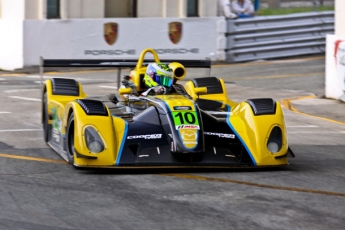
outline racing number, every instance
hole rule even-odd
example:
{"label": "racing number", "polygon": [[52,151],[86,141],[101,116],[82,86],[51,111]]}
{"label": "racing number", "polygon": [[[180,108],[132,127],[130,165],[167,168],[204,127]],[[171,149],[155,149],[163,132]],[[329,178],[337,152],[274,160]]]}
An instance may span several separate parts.
{"label": "racing number", "polygon": [[180,119],[180,124],[185,124],[185,122],[189,124],[195,124],[196,121],[195,114],[194,114],[190,112],[185,112],[182,116],[182,114],[183,113],[179,112],[174,116],[177,117]]}

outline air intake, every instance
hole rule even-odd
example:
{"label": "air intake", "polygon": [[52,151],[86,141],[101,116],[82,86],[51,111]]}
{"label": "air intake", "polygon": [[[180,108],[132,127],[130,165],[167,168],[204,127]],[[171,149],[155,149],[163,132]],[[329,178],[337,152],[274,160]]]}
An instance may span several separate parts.
{"label": "air intake", "polygon": [[79,94],[79,87],[78,82],[73,79],[54,78],[52,80],[51,78],[53,95],[57,95],[74,96],[78,96]]}
{"label": "air intake", "polygon": [[76,100],[76,101],[83,109],[87,115],[93,115],[104,116],[108,116],[108,113],[106,108],[102,102],[100,101],[88,99],[79,99],[81,100]]}
{"label": "air intake", "polygon": [[260,98],[258,99],[249,99],[248,98],[247,103],[249,103],[254,113],[254,115],[266,115],[275,114],[276,112],[276,101],[270,98]]}
{"label": "air intake", "polygon": [[207,94],[219,94],[223,93],[222,85],[221,84],[218,78],[214,77],[202,77],[204,78],[199,78],[193,79],[194,86],[197,87],[207,87]]}

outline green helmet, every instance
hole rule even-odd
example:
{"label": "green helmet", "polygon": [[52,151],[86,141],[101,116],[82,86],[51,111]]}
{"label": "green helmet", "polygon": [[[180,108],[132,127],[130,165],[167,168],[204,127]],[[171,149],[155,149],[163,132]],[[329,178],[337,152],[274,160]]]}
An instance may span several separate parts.
{"label": "green helmet", "polygon": [[145,85],[148,87],[154,87],[160,85],[167,87],[171,87],[173,83],[173,71],[167,64],[161,63],[150,63],[147,68],[144,78]]}

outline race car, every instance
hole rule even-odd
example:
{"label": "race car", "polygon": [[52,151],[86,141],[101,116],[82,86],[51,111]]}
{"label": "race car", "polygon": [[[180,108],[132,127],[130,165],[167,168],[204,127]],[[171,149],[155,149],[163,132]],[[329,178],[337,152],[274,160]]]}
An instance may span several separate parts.
{"label": "race car", "polygon": [[[183,86],[177,82],[185,79],[187,67],[208,68],[212,63],[208,60],[197,60],[161,61],[154,49],[148,48],[141,53],[137,63],[130,60],[41,60],[42,67],[80,66],[85,67],[103,66],[120,68],[127,67],[134,67],[129,76],[125,76],[123,83],[116,94],[102,97],[93,97],[86,94],[81,84],[73,79],[53,78],[45,81],[42,90],[42,121],[44,133],[44,141],[72,165],[76,167],[117,167],[121,168],[142,167],[259,167],[288,165],[288,154],[294,155],[288,145],[287,134],[282,108],[279,102],[269,98],[257,98],[237,103],[228,98],[224,81],[219,78],[207,76],[188,80]],[[167,64],[173,76],[169,90],[160,94],[145,94],[147,88],[144,83],[150,62]],[[151,53],[155,60],[145,61],[146,53]]]}

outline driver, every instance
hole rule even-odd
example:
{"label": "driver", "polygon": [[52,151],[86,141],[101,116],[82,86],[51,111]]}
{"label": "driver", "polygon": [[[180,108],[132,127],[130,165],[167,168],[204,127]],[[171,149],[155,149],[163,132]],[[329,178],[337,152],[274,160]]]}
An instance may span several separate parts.
{"label": "driver", "polygon": [[173,83],[174,78],[173,75],[173,71],[167,64],[161,63],[150,63],[147,68],[144,78],[145,88],[146,86],[147,90],[141,94],[143,96],[159,94],[164,94],[171,90],[171,87]]}

